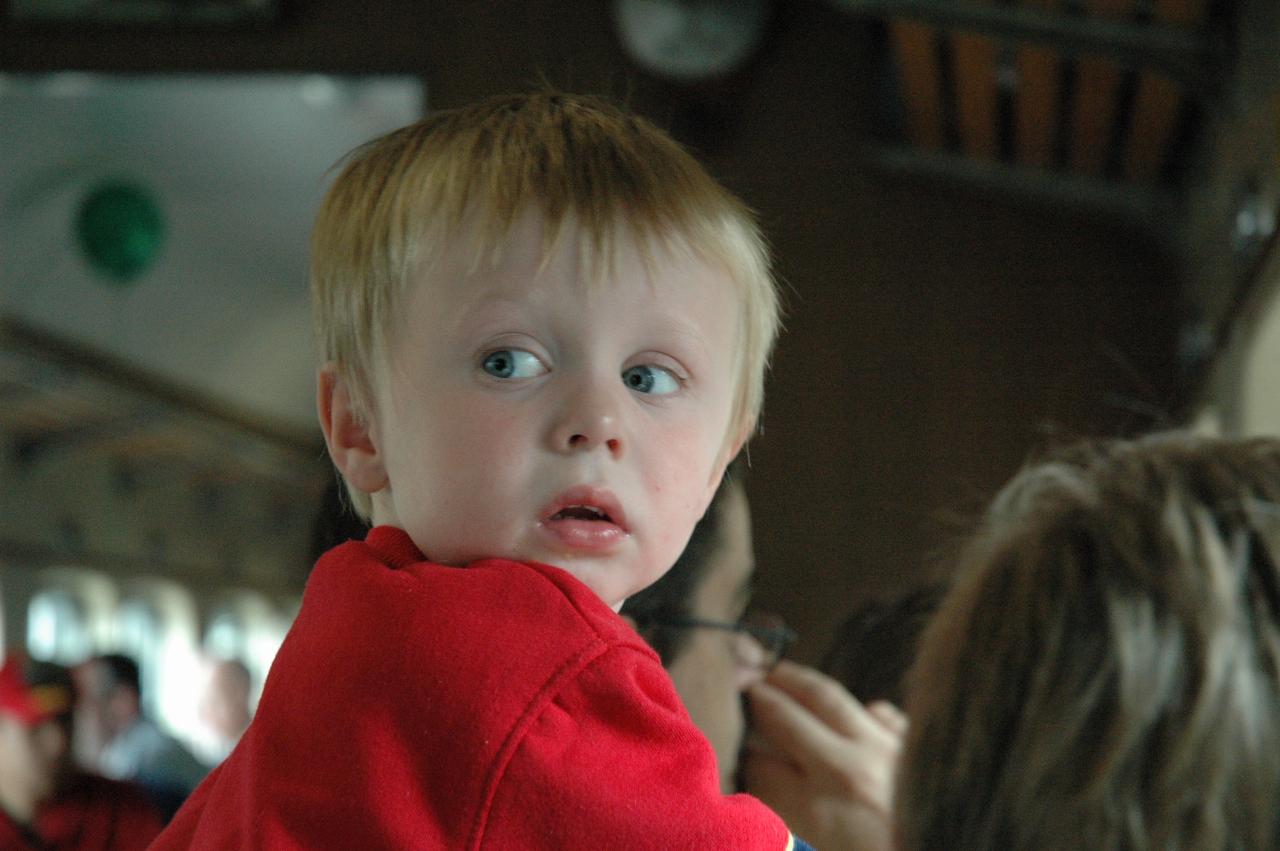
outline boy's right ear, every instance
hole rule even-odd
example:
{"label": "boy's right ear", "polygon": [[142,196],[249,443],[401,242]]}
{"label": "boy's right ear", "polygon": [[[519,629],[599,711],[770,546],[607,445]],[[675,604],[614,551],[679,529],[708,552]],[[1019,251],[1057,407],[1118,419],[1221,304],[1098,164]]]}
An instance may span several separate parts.
{"label": "boy's right ear", "polygon": [[330,362],[320,368],[317,377],[317,412],[330,457],[347,482],[359,490],[371,494],[381,490],[387,485],[387,477],[383,460],[373,437],[373,425],[370,416],[360,416],[354,404],[350,389],[334,363]]}

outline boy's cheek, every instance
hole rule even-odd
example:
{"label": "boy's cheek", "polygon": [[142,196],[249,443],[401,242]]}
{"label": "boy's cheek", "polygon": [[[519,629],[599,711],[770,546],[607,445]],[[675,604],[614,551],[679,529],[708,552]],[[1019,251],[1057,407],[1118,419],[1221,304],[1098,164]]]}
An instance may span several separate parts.
{"label": "boy's cheek", "polygon": [[684,495],[686,510],[698,517],[702,515],[714,494],[729,460],[723,454],[720,439],[695,425],[671,433],[666,440],[660,442],[659,451],[663,457],[660,466],[664,470],[666,480],[655,485],[656,489]]}

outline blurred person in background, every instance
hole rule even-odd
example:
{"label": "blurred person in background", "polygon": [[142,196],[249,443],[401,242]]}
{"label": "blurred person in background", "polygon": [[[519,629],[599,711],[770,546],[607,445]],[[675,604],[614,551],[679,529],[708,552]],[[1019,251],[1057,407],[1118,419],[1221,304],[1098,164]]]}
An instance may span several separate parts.
{"label": "blurred person in background", "polygon": [[[621,610],[659,654],[691,716],[715,749],[724,792],[746,791],[760,798],[783,818],[794,833],[820,849],[844,851],[882,851],[889,848],[889,818],[893,776],[903,727],[900,713],[887,706],[864,709],[842,686],[814,669],[781,660],[794,635],[779,619],[749,614],[754,565],[750,510],[738,462],[730,467],[716,495],[675,566],[657,582],[628,599]],[[750,695],[750,734],[743,696]]]}
{"label": "blurred person in background", "polygon": [[764,675],[766,663],[775,660],[785,649],[790,637],[785,628],[769,633],[767,626],[743,622],[751,596],[754,565],[749,508],[744,488],[736,480],[739,473],[737,464],[729,468],[719,489],[674,567],[654,584],[627,599],[621,610],[659,655],[692,718],[716,751],[722,791],[727,794],[736,791],[738,756],[745,730],[742,696],[746,689]]}
{"label": "blurred person in background", "polygon": [[204,777],[209,769],[178,741],[163,731],[143,713],[139,672],[136,662],[121,654],[106,654],[89,659],[73,671],[78,694],[77,735],[84,735],[101,748],[91,756],[88,767],[110,778],[136,781],[145,788],[166,818],[170,817]]}
{"label": "blurred person in background", "polygon": [[142,851],[161,830],[162,820],[140,787],[77,771],[70,758],[74,696],[69,672],[60,666],[27,660],[11,654],[0,668],[0,849],[7,851]]}
{"label": "blurred person in background", "polygon": [[200,755],[206,764],[215,765],[227,757],[252,720],[251,703],[251,671],[237,659],[210,659],[207,681],[200,700],[199,715],[203,728],[199,749]]}

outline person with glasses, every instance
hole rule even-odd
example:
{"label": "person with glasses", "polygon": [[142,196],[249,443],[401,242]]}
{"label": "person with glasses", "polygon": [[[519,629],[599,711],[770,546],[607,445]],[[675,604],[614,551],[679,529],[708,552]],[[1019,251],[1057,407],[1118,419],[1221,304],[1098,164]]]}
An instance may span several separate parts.
{"label": "person with glasses", "polygon": [[[723,791],[749,791],[779,813],[793,831],[819,847],[850,851],[878,851],[889,848],[889,811],[893,774],[905,722],[899,712],[886,704],[863,707],[837,682],[815,670],[783,659],[796,634],[778,618],[750,610],[754,561],[749,503],[741,478],[740,462],[730,466],[716,495],[675,566],[659,581],[628,599],[621,610],[659,654],[691,716],[715,749]],[[749,698],[752,718],[748,726],[746,707]]]}
{"label": "person with glasses", "polygon": [[717,755],[722,790],[728,794],[736,790],[737,756],[745,731],[742,694],[778,662],[795,636],[779,619],[746,613],[751,596],[754,564],[749,507],[735,464],[727,472],[720,488],[674,567],[654,584],[629,598],[621,609],[660,656],[694,722],[709,739]]}

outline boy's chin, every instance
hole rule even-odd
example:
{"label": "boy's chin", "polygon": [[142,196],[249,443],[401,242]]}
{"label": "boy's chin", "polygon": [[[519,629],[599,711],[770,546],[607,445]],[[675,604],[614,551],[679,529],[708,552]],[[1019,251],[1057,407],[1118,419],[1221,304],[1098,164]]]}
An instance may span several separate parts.
{"label": "boy's chin", "polygon": [[617,613],[621,608],[630,594],[620,594],[616,588],[604,591],[596,584],[581,576],[576,577],[590,588],[611,610]]}

